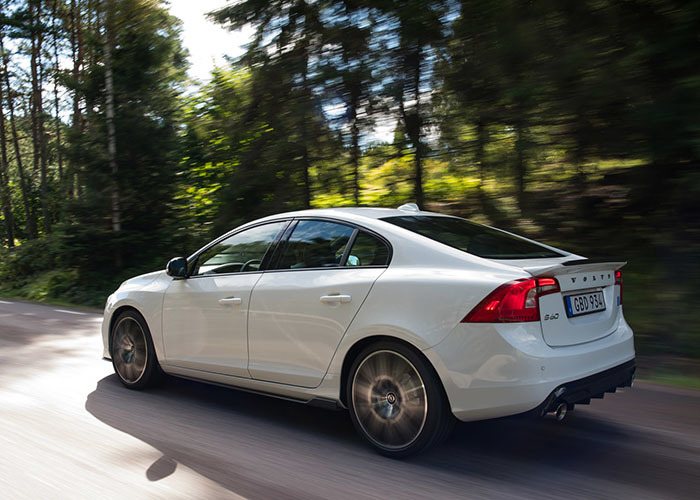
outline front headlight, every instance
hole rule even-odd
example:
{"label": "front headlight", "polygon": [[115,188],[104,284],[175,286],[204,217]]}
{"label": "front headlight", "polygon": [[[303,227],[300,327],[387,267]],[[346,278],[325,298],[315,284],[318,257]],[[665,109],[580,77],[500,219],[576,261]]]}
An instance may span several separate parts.
{"label": "front headlight", "polygon": [[116,294],[111,294],[107,299],[105,307],[105,311],[110,311],[115,301],[115,297],[113,296]]}

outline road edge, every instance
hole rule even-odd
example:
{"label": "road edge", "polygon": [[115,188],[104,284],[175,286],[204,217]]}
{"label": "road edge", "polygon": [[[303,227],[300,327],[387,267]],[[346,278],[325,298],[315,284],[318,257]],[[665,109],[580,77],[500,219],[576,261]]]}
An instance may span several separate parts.
{"label": "road edge", "polygon": [[105,310],[91,307],[73,304],[57,301],[39,301],[3,295],[0,295],[0,301],[4,301],[23,304],[44,306],[54,308],[72,309],[76,311],[90,314],[94,314],[102,316]]}

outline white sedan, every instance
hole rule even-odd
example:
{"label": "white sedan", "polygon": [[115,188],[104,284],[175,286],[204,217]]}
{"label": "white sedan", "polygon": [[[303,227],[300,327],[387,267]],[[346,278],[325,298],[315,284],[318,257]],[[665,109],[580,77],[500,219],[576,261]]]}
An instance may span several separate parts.
{"label": "white sedan", "polygon": [[455,419],[470,421],[530,412],[541,414],[553,412],[561,419],[572,406],[631,385],[635,370],[633,332],[622,315],[622,262],[595,261],[494,228],[404,205],[398,209],[348,208],[299,211],[267,217],[238,227],[186,258],[171,259],[166,269],[127,280],[107,300],[102,331],[105,357],[111,359],[119,379],[127,388],[140,389],[153,385],[164,373],[323,406],[348,409],[359,434],[384,455],[399,457],[420,451],[447,437]]}

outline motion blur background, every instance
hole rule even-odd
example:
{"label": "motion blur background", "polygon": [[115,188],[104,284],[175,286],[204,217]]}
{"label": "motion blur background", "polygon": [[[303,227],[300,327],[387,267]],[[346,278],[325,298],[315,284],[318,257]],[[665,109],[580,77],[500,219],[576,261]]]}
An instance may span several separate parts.
{"label": "motion blur background", "polygon": [[[630,261],[624,270],[624,309],[636,335],[645,376],[687,385],[699,385],[700,331],[700,2],[675,0],[539,0],[399,1],[249,0],[219,4],[206,20],[192,3],[141,0],[0,0],[0,228],[0,295],[98,306],[128,276],[163,268],[169,257],[189,254],[211,238],[243,222],[272,213],[299,208],[356,205],[396,206],[405,202],[504,228],[591,257],[609,257]],[[196,20],[201,30],[190,38],[192,47],[215,46],[230,57],[210,60],[210,74],[196,79],[187,75],[188,55],[182,37],[183,23],[173,13]],[[234,31],[246,45],[222,46],[221,29]]]}

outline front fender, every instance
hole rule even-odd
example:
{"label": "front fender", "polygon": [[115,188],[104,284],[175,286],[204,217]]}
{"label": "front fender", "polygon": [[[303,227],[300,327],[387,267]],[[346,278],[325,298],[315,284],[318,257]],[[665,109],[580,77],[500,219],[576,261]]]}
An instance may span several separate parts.
{"label": "front fender", "polygon": [[152,276],[156,279],[150,280],[146,285],[136,286],[128,280],[108,298],[104,313],[104,317],[102,325],[103,351],[104,357],[109,358],[109,337],[110,329],[114,315],[125,308],[132,308],[139,312],[144,318],[149,328],[158,359],[164,362],[167,358],[163,337],[162,324],[162,308],[165,293],[172,279],[163,273]]}

